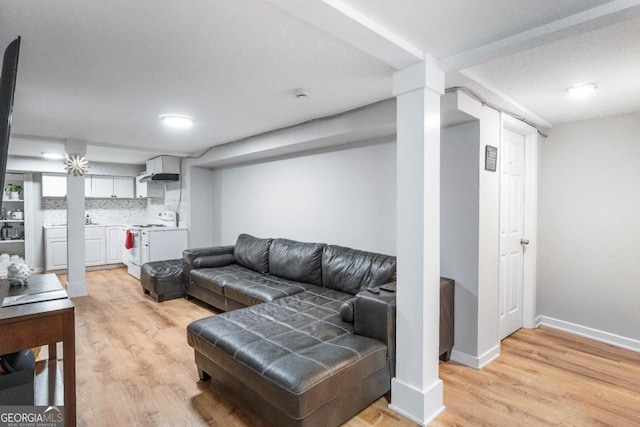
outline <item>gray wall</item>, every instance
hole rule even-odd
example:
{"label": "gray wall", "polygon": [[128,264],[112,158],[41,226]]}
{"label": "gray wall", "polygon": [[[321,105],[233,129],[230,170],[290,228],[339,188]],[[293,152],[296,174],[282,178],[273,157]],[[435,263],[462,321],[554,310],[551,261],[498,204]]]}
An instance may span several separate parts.
{"label": "gray wall", "polygon": [[[219,191],[215,191],[215,186],[211,184],[214,180],[214,172],[208,169],[197,167],[191,167],[188,174],[183,175],[190,183],[186,186],[189,190],[188,204],[189,216],[188,220],[190,232],[189,248],[207,247],[220,242],[219,216],[219,201],[215,199],[219,195]],[[212,227],[212,223],[217,224],[216,228]]]}
{"label": "gray wall", "polygon": [[303,241],[324,242],[395,255],[396,239],[396,166],[395,141],[390,139],[386,142],[374,145],[305,154],[222,169],[213,172],[211,183],[216,201],[212,220],[219,222],[214,227],[214,236],[220,235],[216,244],[233,244],[240,233],[247,233],[262,237],[283,237]]}
{"label": "gray wall", "polygon": [[553,128],[547,141],[541,142],[539,150],[539,204],[538,311],[544,317],[635,340],[640,340],[640,118],[638,114],[559,125]]}
{"label": "gray wall", "polygon": [[441,136],[441,276],[452,278],[456,281],[455,299],[455,341],[456,351],[475,356],[478,350],[478,280],[479,264],[479,168],[478,155],[480,140],[478,120],[464,124],[442,129]]}

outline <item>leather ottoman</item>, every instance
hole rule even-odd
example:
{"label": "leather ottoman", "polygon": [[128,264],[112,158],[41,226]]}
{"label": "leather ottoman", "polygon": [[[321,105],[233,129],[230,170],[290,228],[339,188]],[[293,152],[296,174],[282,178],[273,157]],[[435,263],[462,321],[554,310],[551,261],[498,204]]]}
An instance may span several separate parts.
{"label": "leather ottoman", "polygon": [[157,302],[173,299],[180,298],[185,296],[182,280],[183,274],[183,264],[180,258],[175,260],[157,261],[146,263],[141,267],[141,277],[140,279],[144,294],[150,294]]}

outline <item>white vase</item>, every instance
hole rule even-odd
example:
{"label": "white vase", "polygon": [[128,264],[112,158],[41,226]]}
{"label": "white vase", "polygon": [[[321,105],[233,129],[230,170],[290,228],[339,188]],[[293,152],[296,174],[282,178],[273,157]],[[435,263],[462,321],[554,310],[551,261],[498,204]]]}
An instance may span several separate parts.
{"label": "white vase", "polygon": [[19,192],[10,192],[9,195],[9,199],[14,200],[20,199],[19,198]]}

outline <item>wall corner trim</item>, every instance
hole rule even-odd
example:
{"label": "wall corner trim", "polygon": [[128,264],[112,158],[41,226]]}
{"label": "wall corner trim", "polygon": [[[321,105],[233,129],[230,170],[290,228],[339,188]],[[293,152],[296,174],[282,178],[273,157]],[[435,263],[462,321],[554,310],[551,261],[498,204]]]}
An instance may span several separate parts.
{"label": "wall corner trim", "polygon": [[393,403],[388,405],[389,408],[419,424],[424,426],[429,424],[445,411],[445,407],[441,404],[443,393],[443,382],[439,379],[431,384],[429,388],[425,390],[419,390],[412,386],[401,381],[396,378],[392,378],[391,384],[392,388]]}
{"label": "wall corner trim", "polygon": [[454,348],[452,351],[450,360],[478,370],[480,370],[489,364],[500,356],[500,344],[497,345],[481,355],[477,356],[474,356],[458,351]]}

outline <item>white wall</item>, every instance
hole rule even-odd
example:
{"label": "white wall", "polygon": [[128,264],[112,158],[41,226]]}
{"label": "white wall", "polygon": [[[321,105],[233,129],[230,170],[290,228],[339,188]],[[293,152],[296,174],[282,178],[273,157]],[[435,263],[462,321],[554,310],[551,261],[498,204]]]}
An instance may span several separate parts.
{"label": "white wall", "polygon": [[618,343],[626,343],[640,351],[640,190],[640,113],[561,125],[553,128],[548,139],[539,145],[539,196],[538,309],[543,318],[543,323],[557,321],[556,326],[572,328],[577,332],[588,333]]}
{"label": "white wall", "polygon": [[234,244],[239,233],[247,233],[262,237],[283,237],[302,241],[321,242],[344,245],[360,249],[390,254],[395,254],[396,226],[395,222],[396,200],[395,141],[389,137],[387,142],[376,145],[304,154],[252,164],[232,167],[214,171],[211,183],[216,189],[217,211],[211,217],[219,222],[219,226],[214,225],[214,235],[220,235],[218,244]]}

